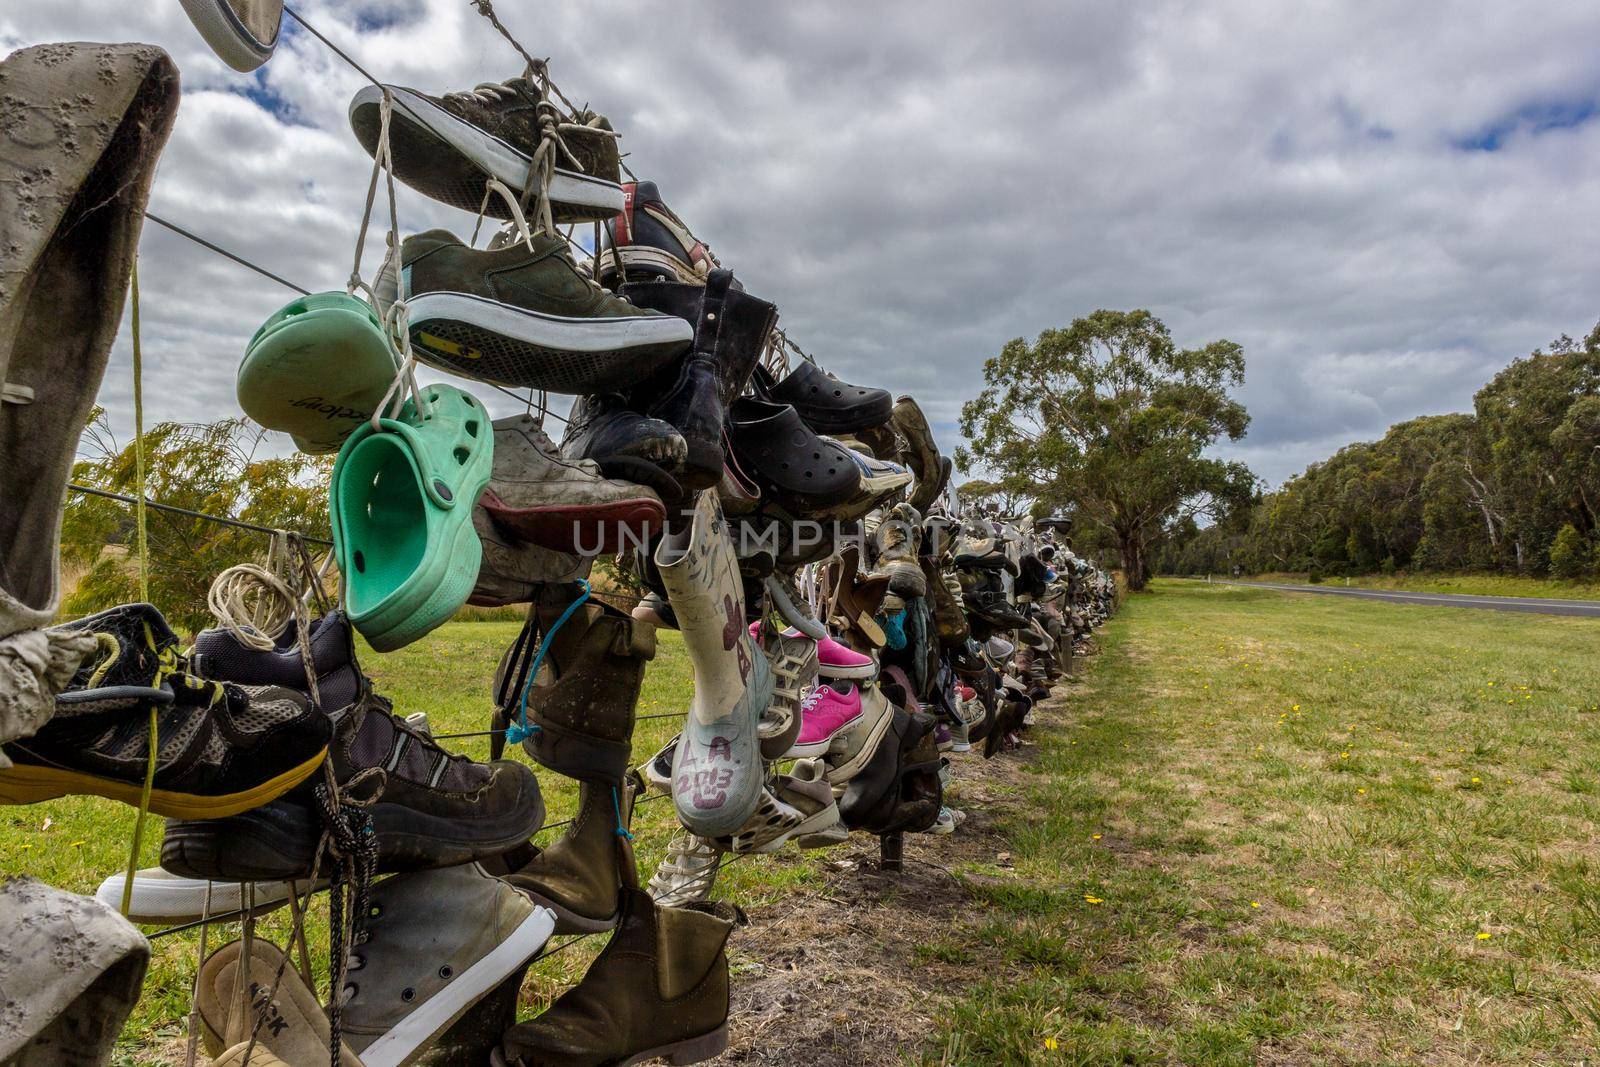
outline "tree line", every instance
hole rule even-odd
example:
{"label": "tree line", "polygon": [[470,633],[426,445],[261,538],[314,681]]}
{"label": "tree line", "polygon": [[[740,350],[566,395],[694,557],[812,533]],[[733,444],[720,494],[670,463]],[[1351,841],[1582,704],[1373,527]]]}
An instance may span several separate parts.
{"label": "tree line", "polygon": [[1407,570],[1508,572],[1578,578],[1600,571],[1600,328],[1579,341],[1566,336],[1511,363],[1475,394],[1472,412],[1415,418],[1392,426],[1380,440],[1349,445],[1222,522],[1206,527],[1180,516],[1169,524],[1156,551],[1156,570],[1173,574],[1305,572],[1313,577]]}

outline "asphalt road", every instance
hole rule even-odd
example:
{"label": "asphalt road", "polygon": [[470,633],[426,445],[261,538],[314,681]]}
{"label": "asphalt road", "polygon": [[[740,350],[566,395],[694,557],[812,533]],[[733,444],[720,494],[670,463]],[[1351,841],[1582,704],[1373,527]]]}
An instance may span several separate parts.
{"label": "asphalt road", "polygon": [[1338,586],[1325,584],[1307,585],[1213,579],[1217,583],[1222,584],[1366,599],[1430,607],[1455,607],[1582,617],[1600,617],[1600,601],[1426,593]]}

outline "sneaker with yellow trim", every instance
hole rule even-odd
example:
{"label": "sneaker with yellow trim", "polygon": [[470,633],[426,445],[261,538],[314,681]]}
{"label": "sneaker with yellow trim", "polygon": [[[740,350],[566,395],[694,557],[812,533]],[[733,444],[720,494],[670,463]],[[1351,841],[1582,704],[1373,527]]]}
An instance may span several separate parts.
{"label": "sneaker with yellow trim", "polygon": [[68,795],[99,795],[138,806],[148,767],[152,708],[155,712],[156,766],[148,810],[164,816],[195,819],[225,817],[265,804],[307,779],[326,757],[331,733],[330,719],[301,694],[272,686],[243,686],[206,680],[190,673],[178,650],[178,638],[157,609],[146,603],[119,606],[64,625],[57,630],[93,634],[97,646],[56,701],[55,715],[33,737],[4,744],[3,751],[14,765],[0,772],[0,803],[26,804]]}

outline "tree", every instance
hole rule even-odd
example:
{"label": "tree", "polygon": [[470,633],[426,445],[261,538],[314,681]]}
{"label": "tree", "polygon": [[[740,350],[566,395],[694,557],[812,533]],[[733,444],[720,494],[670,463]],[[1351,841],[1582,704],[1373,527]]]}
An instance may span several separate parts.
{"label": "tree", "polygon": [[1009,517],[1017,517],[1027,512],[1032,505],[1033,487],[1009,485],[1005,483],[980,479],[972,479],[956,487],[956,498],[964,507],[985,506],[992,507],[996,514]]}
{"label": "tree", "polygon": [[1565,579],[1575,579],[1581,577],[1588,570],[1591,560],[1591,548],[1573,524],[1567,523],[1561,527],[1549,548],[1550,571],[1554,577]]}
{"label": "tree", "polygon": [[[328,538],[327,483],[331,462],[297,453],[282,457],[259,455],[266,433],[240,418],[201,425],[162,422],[145,433],[146,496],[156,502],[323,538]],[[206,594],[215,575],[233,564],[262,560],[269,545],[265,534],[149,508],[147,512],[150,598],[178,628],[194,631],[208,624]],[[62,535],[63,562],[85,572],[63,604],[67,614],[83,614],[139,598],[133,506],[121,502],[72,492],[68,497]],[[90,456],[74,465],[73,482],[130,496],[136,493],[134,445],[118,446],[97,408],[84,440]]]}
{"label": "tree", "polygon": [[1241,346],[1223,339],[1195,349],[1178,349],[1164,325],[1148,311],[1099,311],[1062,329],[1045,330],[1032,344],[1018,337],[985,363],[983,393],[963,406],[960,427],[971,443],[957,451],[963,470],[979,464],[1006,485],[1033,485],[1038,499],[1047,506],[1070,506],[1113,534],[1129,588],[1143,589],[1150,573],[1149,545],[1164,527],[1186,515],[1220,517],[1249,505],[1257,482],[1245,466],[1206,456],[1206,450],[1221,439],[1242,439],[1249,422],[1248,413],[1228,392],[1243,382],[1244,364]]}

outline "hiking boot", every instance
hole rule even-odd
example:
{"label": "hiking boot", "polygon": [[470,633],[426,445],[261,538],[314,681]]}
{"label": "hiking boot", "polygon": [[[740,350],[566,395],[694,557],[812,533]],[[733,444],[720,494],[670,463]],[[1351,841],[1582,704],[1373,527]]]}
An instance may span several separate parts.
{"label": "hiking boot", "polygon": [[473,526],[479,540],[482,558],[474,584],[466,603],[478,606],[495,607],[529,603],[538,598],[546,586],[553,583],[569,583],[588,576],[594,561],[592,557],[552,550],[530,542],[508,530],[494,519],[485,505],[487,490],[479,498],[473,509]]}
{"label": "hiking boot", "polygon": [[689,1064],[711,1058],[726,1049],[729,988],[725,943],[734,926],[715,915],[695,908],[659,908],[642,889],[623,889],[620,904],[622,919],[617,932],[578,984],[564,993],[544,1014],[508,1029],[491,1062],[498,1067],[603,1067],[666,1058],[675,1064]]}
{"label": "hiking boot", "polygon": [[852,686],[846,694],[828,684],[819,684],[807,694],[802,705],[802,727],[794,744],[785,755],[789,757],[800,758],[823,755],[831,748],[834,739],[860,721],[862,714],[860,690]]}
{"label": "hiking boot", "polygon": [[883,577],[888,579],[888,593],[904,601],[927,595],[927,582],[917,555],[921,532],[921,517],[911,505],[904,503],[895,506],[870,533],[868,546],[874,558],[874,568],[867,577]]}
{"label": "hiking boot", "polygon": [[771,497],[804,515],[828,515],[862,495],[863,475],[850,450],[829,439],[817,435],[802,422],[793,406],[773,404],[751,397],[740,397],[728,408],[727,434],[739,464],[763,486]]}
{"label": "hiking boot", "polygon": [[579,782],[578,810],[562,836],[505,877],[506,881],[554,914],[557,934],[588,933],[611,929],[617,924],[617,894],[623,887],[636,885],[635,863],[628,835],[634,803],[643,786],[631,775],[620,786],[587,781]]}
{"label": "hiking boot", "polygon": [[[703,285],[708,275],[717,265],[709,250],[664,203],[654,182],[624,182],[622,212],[607,222],[603,231],[599,261],[601,282],[614,290],[624,281],[658,280]],[[616,263],[619,255],[626,278],[619,277]]]}
{"label": "hiking boot", "polygon": [[[270,650],[253,649],[224,627],[209,628],[197,634],[188,658],[193,672],[203,677],[244,685],[281,687],[311,696],[307,671],[299,646],[297,624],[293,618]],[[355,658],[349,621],[343,608],[337,608],[310,622],[307,641],[317,682],[317,707],[331,715],[351,706],[361,696],[366,681]]]}
{"label": "hiking boot", "polygon": [[[693,326],[693,347],[677,364],[641,384],[634,390],[634,406],[676,427],[687,443],[687,460],[680,480],[687,489],[713,488],[722,477],[724,466],[723,435],[727,410],[744,389],[765,348],[778,314],[774,305],[743,292],[730,271],[713,270],[703,286],[661,282],[629,283],[623,294],[640,306],[661,310]],[[648,372],[638,367],[636,382]]]}
{"label": "hiking boot", "polygon": [[648,892],[659,906],[666,909],[707,900],[714,887],[721,861],[720,853],[707,841],[679,827],[670,840],[666,853],[648,884]]}
{"label": "hiking boot", "polygon": [[30,738],[8,742],[1,749],[14,765],[0,770],[0,803],[27,804],[67,795],[99,795],[138,806],[147,772],[152,709],[156,710],[157,760],[148,810],[174,818],[219,818],[265,804],[307,779],[327,755],[330,730],[327,717],[296,692],[285,689],[221,684],[188,673],[178,654],[178,639],[159,612],[148,603],[119,606],[55,628],[63,632],[93,634],[97,646],[55,701],[55,715]]}
{"label": "hiking boot", "polygon": [[571,460],[592,460],[606,477],[634,482],[652,489],[664,500],[675,502],[684,498],[684,490],[678,479],[687,458],[687,444],[682,434],[673,425],[631,409],[622,397],[614,395],[592,395],[580,398],[571,409],[561,447],[562,455]]}
{"label": "hiking boot", "polygon": [[367,85],[357,92],[349,107],[349,119],[358,140],[371,156],[377,153],[381,127],[381,106],[385,88],[393,97],[389,136],[395,176],[426,196],[476,214],[480,211],[501,219],[512,217],[508,206],[493,197],[485,204],[486,180],[492,176],[519,194],[538,190],[542,177],[533,161],[541,149],[554,155],[554,168],[546,191],[554,222],[604,221],[624,207],[616,136],[606,118],[586,109],[567,115],[529,77],[515,77],[500,83],[481,83],[473,89],[432,96],[407,87]]}
{"label": "hiking boot", "polygon": [[593,461],[567,459],[558,451],[536,419],[527,413],[495,420],[493,469],[490,484],[479,501],[495,522],[518,537],[546,549],[591,557],[612,554],[625,545],[645,543],[665,522],[665,509],[656,493],[636,483],[606,478]]}
{"label": "hiking boot", "polygon": [[[693,337],[693,329],[681,319],[642,309],[603,290],[573,264],[564,238],[547,234],[533,235],[495,250],[476,251],[445,230],[432,230],[405,239],[399,255],[411,344],[420,360],[441,370],[497,384],[575,394],[619,391],[684,353]],[[398,288],[381,276],[376,289],[381,303]]]}
{"label": "hiking boot", "polygon": [[212,50],[232,68],[243,73],[254,71],[270,58],[278,41],[283,7],[282,0],[179,0],[191,21]]}
{"label": "hiking boot", "polygon": [[792,405],[807,425],[820,434],[853,433],[881,426],[890,420],[893,407],[890,392],[881,389],[857,387],[840,381],[807,359],[780,381],[764,368],[758,368],[754,376],[754,385],[758,396],[773,403]]}
{"label": "hiking boot", "polygon": [[550,586],[536,603],[535,620],[549,680],[527,689],[528,673],[536,653],[531,630],[521,643],[523,650],[496,685],[499,706],[514,709],[525,706],[532,733],[522,744],[527,754],[543,766],[569,777],[613,785],[621,783],[629,768],[635,711],[647,662],[656,656],[655,628],[603,604],[590,601],[567,615],[580,593],[579,586]]}
{"label": "hiking boot", "polygon": [[681,824],[699,836],[711,838],[740,831],[760,803],[764,785],[758,733],[761,717],[772,697],[774,682],[771,666],[749,635],[743,603],[743,583],[715,490],[702,492],[688,529],[668,533],[656,550],[655,562],[668,592],[694,672],[694,692],[674,762],[674,801]]}
{"label": "hiking boot", "polygon": [[949,474],[934,440],[927,420],[916,401],[908,396],[902,396],[895,402],[892,413],[892,423],[908,446],[904,455],[917,479],[908,501],[920,513],[924,511],[940,497]]}
{"label": "hiking boot", "polygon": [[367,918],[349,951],[342,1014],[343,1037],[367,1067],[397,1067],[414,1062],[419,1051],[430,1050],[425,1062],[440,1064],[480,1063],[515,1016],[514,1003],[497,1024],[456,1029],[459,1036],[476,1036],[475,1048],[458,1041],[447,1051],[434,1041],[511,976],[519,986],[521,975],[552,934],[554,916],[473,863],[446,869],[399,875],[373,887]]}

